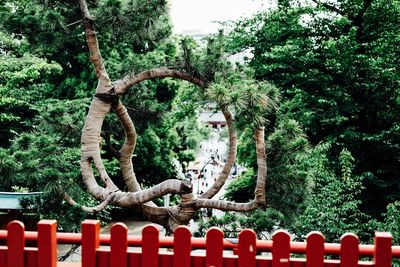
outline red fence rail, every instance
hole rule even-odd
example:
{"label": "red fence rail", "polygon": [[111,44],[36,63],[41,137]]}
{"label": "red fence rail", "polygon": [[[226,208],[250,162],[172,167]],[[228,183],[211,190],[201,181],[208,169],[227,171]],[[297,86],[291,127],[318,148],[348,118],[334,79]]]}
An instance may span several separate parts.
{"label": "red fence rail", "polygon": [[[225,239],[222,231],[214,227],[208,230],[206,238],[193,238],[189,229],[183,226],[176,229],[173,237],[159,237],[159,229],[150,224],[144,228],[141,236],[129,236],[127,227],[122,223],[113,224],[110,235],[100,234],[100,222],[95,220],[87,220],[82,223],[82,234],[66,233],[56,233],[57,225],[55,220],[43,220],[38,223],[38,232],[24,231],[24,225],[20,222],[14,221],[9,224],[6,230],[0,231],[0,240],[6,240],[7,246],[0,246],[0,267],[51,267],[62,266],[57,261],[57,244],[68,243],[82,244],[82,257],[80,267],[125,267],[129,266],[142,267],[198,267],[202,266],[213,267],[364,267],[368,266],[387,267],[392,266],[392,258],[400,257],[400,246],[392,246],[392,237],[390,233],[376,233],[374,245],[360,245],[358,237],[353,234],[346,234],[342,236],[340,244],[325,243],[324,236],[318,232],[312,232],[307,235],[306,242],[291,242],[289,234],[285,231],[277,231],[273,236],[271,241],[257,240],[255,232],[249,229],[244,230],[239,234],[238,243],[232,243]],[[25,241],[36,241],[36,247],[25,247]],[[338,260],[325,259],[327,255],[339,255]],[[205,249],[204,253],[193,253],[193,249]],[[233,250],[235,254],[228,255],[223,251]],[[270,252],[268,256],[261,256],[259,252]],[[371,260],[361,260],[361,256],[368,256]],[[171,248],[168,250],[160,250],[160,248]],[[291,253],[301,254],[295,257]]]}

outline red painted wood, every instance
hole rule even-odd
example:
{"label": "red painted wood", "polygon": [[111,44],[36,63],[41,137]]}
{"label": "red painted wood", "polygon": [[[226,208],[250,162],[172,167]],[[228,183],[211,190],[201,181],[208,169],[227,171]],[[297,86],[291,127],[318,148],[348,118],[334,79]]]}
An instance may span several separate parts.
{"label": "red painted wood", "polygon": [[290,237],[287,231],[282,230],[278,230],[280,231],[275,232],[272,237],[273,242],[272,247],[272,267],[289,267],[290,265],[289,261],[290,255]]}
{"label": "red painted wood", "polygon": [[390,233],[384,232],[376,232],[375,235],[375,243],[374,262],[377,267],[391,267],[392,265],[391,249],[392,243],[392,236]]}
{"label": "red painted wood", "polygon": [[57,230],[57,222],[54,220],[42,220],[37,224],[38,234],[38,265],[41,267],[57,267],[57,240],[56,236]]}
{"label": "red painted wood", "polygon": [[[82,237],[82,233],[57,233],[57,240],[58,244],[81,244]],[[325,253],[331,255],[340,255],[340,244],[332,243],[325,243]],[[306,242],[290,242],[291,253],[305,253],[306,249]],[[270,252],[272,247],[272,241],[261,240],[257,240],[257,250],[260,252]],[[367,245],[361,244],[359,247],[359,252],[360,256],[374,256],[374,245]],[[191,241],[192,249],[201,249],[205,248],[205,238],[192,238]],[[160,247],[166,247],[173,248],[173,237],[161,237],[159,240]],[[142,236],[128,236],[128,245],[133,246],[140,246],[142,241]],[[37,232],[31,231],[25,231],[25,241],[37,241]],[[109,244],[111,239],[109,234],[100,234],[100,243],[104,245]],[[227,240],[223,240],[224,249],[231,249],[229,250],[237,249],[237,244],[230,242]],[[392,257],[396,258],[400,258],[400,246],[392,246]],[[0,240],[7,240],[7,230],[0,230]]]}
{"label": "red painted wood", "polygon": [[310,232],[306,237],[306,256],[307,262],[305,266],[308,267],[324,267],[324,243],[325,239],[322,233],[314,231],[315,232]]}
{"label": "red painted wood", "polygon": [[173,261],[173,253],[171,252],[160,252],[159,255],[159,267],[172,267]]}
{"label": "red painted wood", "polygon": [[174,232],[174,245],[173,249],[174,253],[173,258],[173,267],[190,267],[191,259],[190,260],[191,246],[191,236],[192,236],[189,228],[185,226],[179,226]]}
{"label": "red painted wood", "polygon": [[136,252],[137,251],[133,252],[128,252],[128,266],[131,267],[140,267],[141,261],[141,252]]}
{"label": "red painted wood", "polygon": [[28,247],[30,248],[25,248],[25,267],[38,267],[38,248],[34,248]]}
{"label": "red painted wood", "polygon": [[0,246],[0,267],[7,267],[7,247],[5,246]]}
{"label": "red painted wood", "polygon": [[82,231],[82,267],[96,267],[96,250],[100,244],[99,236],[100,228],[100,222],[97,220],[84,220],[81,225]]}
{"label": "red painted wood", "polygon": [[325,260],[325,267],[340,267],[340,263],[339,260]]}
{"label": "red painted wood", "polygon": [[[56,249],[58,237],[65,241],[68,235],[72,235],[73,242],[77,242],[77,238],[82,241],[82,267],[108,267],[112,265],[120,267],[132,266],[167,267],[171,266],[178,267],[222,266],[271,267],[319,267],[324,251],[318,243],[323,243],[323,237],[319,234],[310,233],[307,239],[307,243],[290,242],[290,236],[284,231],[280,231],[274,234],[273,241],[265,241],[255,240],[255,233],[246,235],[244,231],[239,237],[239,244],[235,244],[223,239],[223,232],[216,228],[210,229],[206,239],[191,238],[188,229],[182,228],[182,235],[176,233],[174,238],[170,237],[162,239],[162,246],[175,247],[176,255],[169,252],[159,252],[160,243],[158,229],[150,226],[148,232],[143,231],[143,237],[128,237],[126,227],[112,229],[111,237],[102,236],[104,242],[111,244],[112,252],[103,252],[98,248],[100,243],[99,226],[99,221],[87,220],[82,225],[82,235],[56,233],[56,221],[42,221],[38,226],[38,233],[31,232],[25,233],[23,224],[19,222],[11,222],[6,233],[0,231],[0,240],[6,238],[8,247],[0,247],[0,267],[54,267],[61,266],[76,267],[80,264],[72,264],[56,263]],[[391,267],[392,256],[400,257],[398,246],[391,246],[393,237],[388,233],[377,233],[375,239],[375,245],[359,245],[357,237],[351,234],[344,235],[341,240],[341,244],[325,244],[325,254],[336,254],[340,251],[341,261],[336,260],[325,260],[325,267]],[[306,265],[302,259],[290,259],[290,252],[306,252],[309,261]],[[143,245],[143,252],[127,253],[127,246],[130,242]],[[207,252],[206,255],[188,257],[192,247],[205,248]],[[273,260],[258,255],[253,263],[257,251],[268,251],[268,247],[272,247]],[[26,236],[38,242],[38,248],[24,248]],[[357,257],[370,254],[374,250],[374,262],[359,262]],[[236,250],[239,257],[233,255],[222,257],[222,251],[224,247]],[[94,255],[94,259],[87,256],[91,253]],[[255,249],[250,249],[252,243]],[[86,264],[93,264],[84,266],[86,258]],[[317,262],[311,261],[318,258]],[[112,256],[114,260],[110,260]]]}
{"label": "red painted wood", "polygon": [[117,223],[113,225],[112,226],[110,231],[111,235],[111,242],[110,263],[110,267],[127,267],[128,258],[127,257],[127,248],[128,246],[127,241],[128,229],[126,225],[122,223]]}
{"label": "red painted wood", "polygon": [[7,245],[8,249],[7,254],[7,267],[24,267],[24,249],[25,245],[24,226],[22,222],[17,221],[13,221],[8,224],[7,229],[8,233],[7,240]]}
{"label": "red painted wood", "polygon": [[340,267],[356,267],[358,266],[359,256],[359,240],[357,236],[355,234],[347,233],[342,236],[340,241],[341,243],[340,258],[341,264],[340,262]]}
{"label": "red painted wood", "polygon": [[290,266],[293,267],[305,267],[307,262],[306,263],[306,259],[302,258],[294,258],[290,260]]}
{"label": "red painted wood", "polygon": [[223,240],[224,234],[222,230],[216,227],[212,227],[207,231],[206,238],[206,266],[209,267],[213,266],[214,267],[223,267]]}
{"label": "red painted wood", "polygon": [[262,256],[258,256],[256,257],[257,267],[270,267],[272,263],[272,259],[269,257]]}
{"label": "red painted wood", "polygon": [[226,267],[237,267],[238,261],[238,256],[234,255],[227,255],[223,257],[223,266]]}
{"label": "red painted wood", "polygon": [[158,228],[153,225],[149,225],[145,227],[144,226],[142,233],[142,248],[141,267],[158,267],[158,263],[159,243],[159,232]]}
{"label": "red painted wood", "polygon": [[239,235],[239,241],[238,262],[238,267],[256,267],[256,254],[257,250],[256,245],[256,241],[257,237],[255,232],[253,230],[249,229],[244,229]]}
{"label": "red painted wood", "polygon": [[194,267],[203,267],[207,265],[205,265],[206,259],[205,261],[205,256],[195,255],[194,254],[191,258],[191,266]]}
{"label": "red painted wood", "polygon": [[96,267],[109,267],[110,265],[110,251],[109,249],[105,249],[99,248],[98,250],[97,248],[96,259]]}

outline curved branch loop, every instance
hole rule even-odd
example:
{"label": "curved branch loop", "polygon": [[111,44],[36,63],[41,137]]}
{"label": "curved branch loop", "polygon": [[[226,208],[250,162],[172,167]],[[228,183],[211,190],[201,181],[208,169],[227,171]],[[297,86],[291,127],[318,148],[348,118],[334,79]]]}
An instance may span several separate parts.
{"label": "curved branch loop", "polygon": [[120,80],[114,82],[115,91],[117,95],[122,95],[128,89],[134,85],[143,81],[156,78],[168,78],[166,77],[176,78],[190,82],[193,84],[197,85],[202,88],[206,86],[205,82],[199,78],[192,75],[192,74],[172,68],[164,67],[158,67],[160,68],[155,68],[151,70],[144,71],[136,75],[132,72]]}

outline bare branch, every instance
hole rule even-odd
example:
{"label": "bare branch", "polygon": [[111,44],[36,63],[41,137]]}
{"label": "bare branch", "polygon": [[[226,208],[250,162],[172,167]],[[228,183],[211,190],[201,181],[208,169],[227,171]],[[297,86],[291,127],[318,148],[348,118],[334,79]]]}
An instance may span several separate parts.
{"label": "bare branch", "polygon": [[105,209],[112,199],[113,199],[114,196],[115,195],[111,194],[103,201],[98,205],[93,207],[88,207],[80,205],[70,196],[66,193],[64,193],[63,196],[64,200],[71,205],[74,206],[78,207],[82,209],[82,211],[92,214],[95,214]]}
{"label": "bare branch", "polygon": [[97,78],[99,79],[99,83],[98,88],[102,89],[106,86],[108,91],[112,86],[106,70],[104,64],[100,51],[96,34],[93,24],[93,19],[90,15],[88,7],[86,0],[79,0],[81,10],[83,19],[83,23],[85,30],[86,39],[88,46],[90,54],[90,59],[95,69]]}
{"label": "bare branch", "polygon": [[198,208],[209,208],[218,209],[224,211],[234,211],[241,212],[250,211],[260,207],[260,204],[255,201],[253,201],[246,203],[239,203],[220,200],[210,199],[197,199],[195,203],[197,209]]}
{"label": "bare branch", "polygon": [[[88,191],[92,196],[98,200],[102,201],[106,199],[110,193],[111,192],[109,188],[106,189],[98,184],[94,176],[93,171],[91,165],[91,160],[89,159],[83,160],[85,159],[81,159],[81,174],[82,172],[83,181]],[[114,191],[118,190],[119,189],[114,189]]]}
{"label": "bare branch", "polygon": [[[102,124],[106,115],[110,109],[110,105],[103,102],[95,97],[92,101],[86,120],[81,139],[81,169],[83,181],[91,194],[97,199],[103,200],[107,198],[108,194],[108,190],[116,191],[118,189],[112,181],[106,172],[102,162],[100,153],[101,133]],[[107,190],[99,186],[93,174],[91,163],[92,159],[103,182],[107,188]]]}
{"label": "bare branch", "polygon": [[258,169],[257,176],[257,180],[255,192],[255,200],[258,204],[262,205],[266,205],[266,197],[265,199],[266,191],[266,177],[267,173],[266,156],[264,136],[264,127],[259,127],[261,128],[256,129],[255,134],[256,147],[257,163]]}
{"label": "bare branch", "polygon": [[202,88],[206,86],[205,82],[199,78],[194,76],[191,74],[184,71],[177,70],[173,68],[164,67],[160,67],[154,69],[145,71],[140,73],[136,75],[133,72],[129,74],[122,79],[114,82],[114,87],[117,95],[121,95],[129,88],[136,84],[145,80],[157,78],[165,78],[169,77],[176,78],[190,82]]}
{"label": "bare branch", "polygon": [[190,193],[193,189],[192,185],[189,181],[173,179],[169,179],[158,184],[150,188],[146,189],[136,192],[115,192],[115,200],[114,204],[118,205],[120,207],[130,207],[134,205],[139,205],[148,202],[152,200],[163,196],[167,194],[177,194],[182,195]]}
{"label": "bare branch", "polygon": [[134,171],[132,163],[132,155],[135,148],[137,135],[134,125],[126,109],[120,100],[114,107],[113,107],[124,129],[125,133],[125,141],[122,147],[118,152],[119,156],[118,158],[120,165],[125,184],[130,192],[135,192],[141,190],[139,183],[137,181]]}
{"label": "bare branch", "polygon": [[83,22],[82,18],[81,20],[78,20],[69,24],[65,25],[65,27],[69,27],[75,25],[79,23],[82,23]]}
{"label": "bare branch", "polygon": [[223,169],[218,178],[215,182],[205,193],[200,196],[200,198],[210,199],[218,193],[225,183],[229,175],[233,165],[236,160],[237,150],[237,138],[233,123],[234,119],[233,115],[225,105],[221,109],[227,123],[228,130],[229,134],[229,142],[228,157]]}
{"label": "bare branch", "polygon": [[[114,191],[119,190],[118,187],[117,187],[109,176],[106,170],[101,157],[100,154],[93,156],[93,162],[98,173],[100,178],[108,190]],[[100,152],[100,147],[99,150]]]}

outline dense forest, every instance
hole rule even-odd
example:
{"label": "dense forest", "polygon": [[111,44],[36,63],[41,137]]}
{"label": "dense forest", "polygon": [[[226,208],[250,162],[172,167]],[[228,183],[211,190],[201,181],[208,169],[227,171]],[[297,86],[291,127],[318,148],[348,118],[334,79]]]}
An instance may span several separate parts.
{"label": "dense forest", "polygon": [[[171,79],[153,80],[136,85],[134,91],[127,92],[122,98],[137,129],[138,137],[133,161],[139,182],[143,187],[150,187],[162,181],[176,177],[176,162],[186,163],[194,159],[195,151],[201,139],[207,137],[207,130],[197,123],[198,111],[206,101],[212,100],[234,108],[237,125],[239,163],[248,170],[230,184],[225,195],[227,200],[246,202],[253,198],[257,174],[257,159],[252,129],[257,125],[264,124],[268,172],[266,187],[267,207],[243,214],[229,212],[221,219],[215,218],[202,222],[199,234],[210,225],[219,225],[230,235],[235,235],[242,227],[252,227],[263,238],[276,228],[286,228],[301,240],[308,231],[320,230],[328,241],[337,241],[344,232],[350,231],[358,234],[362,241],[368,241],[376,230],[392,231],[396,242],[400,241],[400,98],[400,2],[393,0],[277,1],[277,6],[248,18],[226,24],[223,32],[207,38],[208,46],[200,46],[191,39],[173,35],[166,1],[101,0],[88,2],[93,14],[101,51],[111,79],[117,79],[133,69],[137,72],[158,66],[180,66],[210,83],[207,99],[187,83]],[[86,206],[97,204],[84,189],[79,165],[81,132],[97,80],[89,58],[78,1],[37,0],[33,1],[16,0],[0,2],[0,191],[44,191],[44,195],[34,203],[40,217],[57,218],[65,230],[79,230],[78,222],[87,216],[97,216],[107,223],[116,209],[109,207],[94,215],[90,215],[64,201],[64,191]],[[123,187],[123,181],[113,146],[123,146],[123,132],[115,114],[109,114],[103,126],[101,145],[104,165],[116,184]],[[248,50],[253,55],[242,65],[229,63],[227,56]],[[249,104],[268,102],[264,107]]]}

